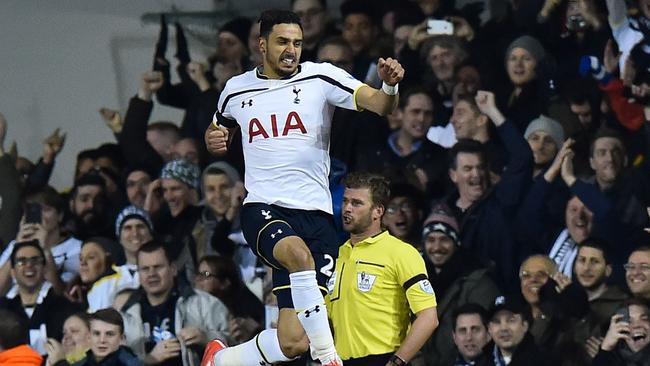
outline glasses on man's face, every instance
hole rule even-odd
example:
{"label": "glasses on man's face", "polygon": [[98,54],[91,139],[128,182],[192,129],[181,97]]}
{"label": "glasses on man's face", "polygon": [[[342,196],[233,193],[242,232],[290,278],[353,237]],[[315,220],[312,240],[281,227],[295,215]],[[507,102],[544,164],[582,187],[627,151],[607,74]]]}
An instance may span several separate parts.
{"label": "glasses on man's face", "polygon": [[550,276],[551,275],[547,272],[543,271],[532,272],[526,271],[522,271],[519,276],[521,280],[527,281],[528,280],[534,279],[537,281],[543,281],[547,280]]}
{"label": "glasses on man's face", "polygon": [[623,265],[624,269],[629,272],[632,271],[650,272],[650,263],[627,263]]}
{"label": "glasses on man's face", "polygon": [[40,266],[45,264],[45,258],[41,256],[37,256],[33,257],[20,257],[15,259],[15,265],[18,267],[23,267],[29,265],[36,266]]}
{"label": "glasses on man's face", "polygon": [[212,273],[208,271],[198,271],[196,275],[196,279],[200,281],[208,280],[210,278],[217,278],[216,274]]}
{"label": "glasses on man's face", "polygon": [[386,209],[386,214],[391,215],[397,214],[398,211],[401,211],[403,213],[409,213],[414,212],[415,208],[412,204],[408,203],[403,203],[400,205],[389,205]]}

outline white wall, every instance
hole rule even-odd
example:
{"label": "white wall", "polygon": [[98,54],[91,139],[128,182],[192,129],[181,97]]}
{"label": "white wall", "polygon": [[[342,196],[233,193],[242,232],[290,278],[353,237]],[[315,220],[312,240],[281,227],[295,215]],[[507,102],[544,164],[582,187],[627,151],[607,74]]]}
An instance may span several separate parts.
{"label": "white wall", "polygon": [[[205,10],[210,11],[224,6],[225,1],[195,0],[174,1],[154,0],[70,0],[66,1],[1,0],[0,7],[0,113],[4,114],[9,124],[5,148],[15,139],[20,154],[34,160],[40,156],[42,139],[58,127],[67,133],[66,145],[58,159],[51,183],[60,189],[71,185],[76,154],[83,149],[98,146],[101,142],[113,141],[113,136],[100,120],[97,110],[104,105],[125,112],[128,100],[137,91],[139,75],[151,67],[152,54],[158,31],[157,24],[142,24],[139,17],[146,12],[169,11],[173,5],[182,10],[190,11]],[[155,106],[153,119],[180,121],[183,113],[172,109]],[[267,1],[239,1],[240,6],[247,4],[244,13],[257,12],[264,6],[286,4],[289,0]],[[206,49],[190,39],[192,50]],[[168,59],[172,59],[174,47],[171,43],[168,50]],[[193,52],[196,59],[204,59],[202,52]],[[173,28],[170,28],[170,40],[173,41]]]}

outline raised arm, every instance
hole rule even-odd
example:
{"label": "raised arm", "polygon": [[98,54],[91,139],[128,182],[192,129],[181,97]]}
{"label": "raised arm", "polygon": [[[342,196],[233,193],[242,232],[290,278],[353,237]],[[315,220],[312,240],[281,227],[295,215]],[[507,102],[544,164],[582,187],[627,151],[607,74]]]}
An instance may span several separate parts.
{"label": "raised arm", "polygon": [[60,134],[60,130],[58,127],[53,133],[44,140],[43,145],[43,154],[41,159],[37,163],[34,169],[26,179],[24,189],[27,193],[36,191],[48,185],[54,167],[55,159],[64,147],[66,137],[66,133]]}
{"label": "raised arm", "polygon": [[361,108],[368,110],[383,116],[390,114],[396,108],[398,100],[398,89],[397,84],[404,78],[404,70],[401,65],[397,60],[390,58],[384,59],[380,57],[377,67],[379,78],[383,81],[381,89],[377,89],[367,86],[361,87],[358,91],[356,98],[357,105]]}
{"label": "raised arm", "polygon": [[164,163],[163,158],[156,151],[147,140],[147,128],[150,116],[153,108],[152,97],[153,93],[161,88],[163,81],[163,77],[160,72],[152,71],[148,71],[143,74],[141,78],[138,94],[130,100],[128,108],[125,116],[120,138],[118,141],[124,155],[129,163],[134,164],[144,164],[150,167],[155,171],[159,170]]}

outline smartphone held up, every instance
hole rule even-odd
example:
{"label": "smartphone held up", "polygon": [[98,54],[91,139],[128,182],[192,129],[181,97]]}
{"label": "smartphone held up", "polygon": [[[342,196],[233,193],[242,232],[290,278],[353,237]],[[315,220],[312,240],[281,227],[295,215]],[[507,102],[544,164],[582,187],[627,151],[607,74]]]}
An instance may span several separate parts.
{"label": "smartphone held up", "polygon": [[453,35],[454,27],[453,23],[445,20],[428,19],[427,22],[427,33],[431,35]]}

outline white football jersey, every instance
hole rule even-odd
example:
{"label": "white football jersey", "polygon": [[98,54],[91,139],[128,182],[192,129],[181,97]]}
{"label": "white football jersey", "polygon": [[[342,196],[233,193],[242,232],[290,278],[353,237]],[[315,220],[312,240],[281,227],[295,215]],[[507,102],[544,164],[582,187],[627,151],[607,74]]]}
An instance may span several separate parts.
{"label": "white football jersey", "polygon": [[218,108],[212,120],[229,128],[239,125],[242,131],[242,141],[245,164],[245,185],[248,195],[243,203],[257,202],[304,210],[321,210],[332,214],[332,205],[328,179],[330,165],[329,148],[332,115],[336,106],[348,109],[358,109],[355,100],[356,93],[363,84],[345,71],[328,63],[305,62],[300,65],[297,73],[291,77],[280,79],[270,79],[259,73],[257,69],[244,73],[229,80],[219,98]]}

